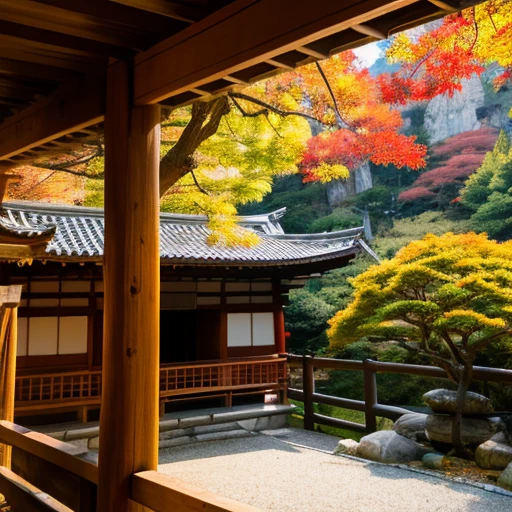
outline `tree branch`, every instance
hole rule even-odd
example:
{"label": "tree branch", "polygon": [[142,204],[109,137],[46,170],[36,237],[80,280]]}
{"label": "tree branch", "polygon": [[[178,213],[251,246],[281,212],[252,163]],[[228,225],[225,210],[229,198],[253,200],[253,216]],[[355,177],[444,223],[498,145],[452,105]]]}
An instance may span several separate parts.
{"label": "tree branch", "polygon": [[[231,92],[227,95],[232,99],[234,104],[243,115],[249,117],[254,117],[259,115],[263,115],[271,111],[283,117],[292,116],[299,116],[311,121],[317,122],[327,127],[328,125],[315,117],[298,111],[285,111],[278,108],[257,98],[238,92]],[[264,108],[256,113],[248,113],[238,103],[235,98],[245,100],[253,103]]]}
{"label": "tree branch", "polygon": [[341,129],[343,124],[347,126],[349,125],[343,118],[339,109],[337,101],[331,86],[319,62],[315,62],[317,68],[327,88],[333,102],[335,112],[338,119],[338,123]]}
{"label": "tree branch", "polygon": [[201,192],[206,195],[210,196],[210,193],[200,185],[195,174],[194,170],[191,170],[190,172],[195,184],[199,190]]}

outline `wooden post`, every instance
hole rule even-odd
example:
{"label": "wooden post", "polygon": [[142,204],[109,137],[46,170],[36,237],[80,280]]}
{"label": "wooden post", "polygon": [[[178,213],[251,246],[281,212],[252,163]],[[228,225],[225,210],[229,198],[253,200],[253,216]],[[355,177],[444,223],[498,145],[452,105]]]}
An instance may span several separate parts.
{"label": "wooden post", "polygon": [[157,469],[158,455],[159,381],[159,313],[160,291],[159,226],[159,178],[160,109],[157,105],[137,107],[129,105],[132,90],[130,68],[126,62],[117,62],[108,67],[105,126],[105,221],[103,381],[100,426],[98,512],[103,512],[144,510],[130,500],[130,476],[137,472]]}
{"label": "wooden post", "polygon": [[304,429],[309,430],[314,430],[314,415],[313,400],[312,396],[314,392],[314,381],[313,360],[312,356],[303,356],[303,386],[304,408]]}
{"label": "wooden post", "polygon": [[376,373],[368,367],[369,361],[367,360],[363,360],[364,380],[365,411],[365,424],[368,432],[374,432],[377,430],[376,417],[374,406],[378,403],[377,394]]}
{"label": "wooden post", "polygon": [[[2,286],[0,289],[0,313],[1,317],[0,324],[0,420],[5,420],[13,422],[14,418],[16,364],[17,342],[17,309],[21,296],[21,286]],[[11,467],[12,447],[5,445],[0,445],[0,466]]]}
{"label": "wooden post", "polygon": [[282,354],[286,354],[285,332],[284,313],[281,305],[278,305],[274,311],[275,343],[277,353]]}

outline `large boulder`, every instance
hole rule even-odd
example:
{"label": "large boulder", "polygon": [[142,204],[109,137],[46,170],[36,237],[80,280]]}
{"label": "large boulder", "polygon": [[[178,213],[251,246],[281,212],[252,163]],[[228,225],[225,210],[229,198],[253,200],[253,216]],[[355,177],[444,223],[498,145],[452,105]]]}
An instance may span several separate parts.
{"label": "large boulder", "polygon": [[[484,443],[492,437],[501,427],[500,418],[483,418],[479,419],[473,418],[462,418],[462,439],[465,444],[478,445]],[[439,414],[432,414],[428,416],[426,423],[426,433],[429,440],[442,443],[452,443],[452,427],[455,416]]]}
{"label": "large boulder", "polygon": [[412,413],[408,414],[405,414],[395,421],[392,428],[396,433],[409,439],[419,442],[427,440],[426,431],[426,426],[427,414],[417,413]]}
{"label": "large boulder", "polygon": [[422,459],[422,457],[430,450],[425,447],[407,438],[400,435],[393,431],[379,431],[363,437],[360,441],[357,451],[357,456],[374,461],[388,463],[404,463]]}
{"label": "large boulder", "polygon": [[505,469],[512,461],[512,446],[508,444],[505,434],[500,432],[484,443],[478,446],[475,453],[475,459],[478,466],[483,469]]}
{"label": "large boulder", "polygon": [[[423,395],[423,400],[434,412],[441,413],[455,414],[456,410],[457,392],[445,389],[437,389],[428,392]],[[467,392],[463,407],[463,414],[468,415],[479,415],[493,412],[491,401],[483,395],[471,392]]]}
{"label": "large boulder", "polygon": [[498,479],[497,484],[505,488],[512,491],[512,463],[509,463],[505,470],[503,472]]}

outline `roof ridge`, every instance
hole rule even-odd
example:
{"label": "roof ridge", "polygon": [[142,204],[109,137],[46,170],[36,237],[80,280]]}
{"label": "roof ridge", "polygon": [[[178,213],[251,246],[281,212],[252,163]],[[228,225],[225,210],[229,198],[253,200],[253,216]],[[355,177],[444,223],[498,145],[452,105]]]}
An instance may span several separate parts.
{"label": "roof ridge", "polygon": [[[28,212],[38,214],[47,214],[73,216],[104,216],[104,209],[99,207],[95,207],[72,205],[39,202],[35,201],[19,200],[13,201],[4,201],[2,205],[3,209],[8,209]],[[271,222],[280,219],[286,212],[286,207],[265,214],[243,215],[236,215],[237,219],[244,223],[260,223],[263,221]],[[206,223],[208,219],[207,215],[177,213],[160,211],[160,217],[165,219],[197,223]]]}

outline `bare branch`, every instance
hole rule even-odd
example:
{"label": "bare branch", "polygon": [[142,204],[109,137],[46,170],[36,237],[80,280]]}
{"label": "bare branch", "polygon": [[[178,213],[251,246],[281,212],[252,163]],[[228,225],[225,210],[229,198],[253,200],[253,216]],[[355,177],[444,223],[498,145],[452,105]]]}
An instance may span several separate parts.
{"label": "bare branch", "polygon": [[206,195],[210,196],[210,194],[207,190],[202,187],[198,181],[196,176],[194,170],[191,170],[190,172],[195,184],[199,190],[201,192]]}
{"label": "bare branch", "polygon": [[[235,105],[242,114],[243,115],[249,117],[254,117],[260,115],[264,115],[268,113],[267,111],[273,112],[283,117],[292,116],[299,116],[311,121],[317,122],[325,126],[330,126],[315,117],[298,111],[285,111],[278,108],[257,98],[238,92],[231,92],[227,94],[233,101]],[[234,98],[245,100],[253,103],[264,108],[256,113],[249,113],[244,110]]]}
{"label": "bare branch", "polygon": [[319,62],[315,62],[317,68],[327,88],[333,102],[335,112],[338,119],[338,124],[342,127],[341,125],[344,124],[348,126],[348,124],[343,118],[339,109],[337,101],[331,86]]}

